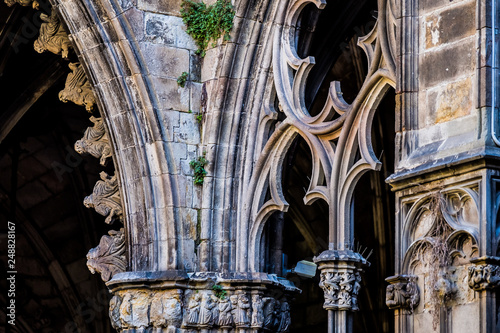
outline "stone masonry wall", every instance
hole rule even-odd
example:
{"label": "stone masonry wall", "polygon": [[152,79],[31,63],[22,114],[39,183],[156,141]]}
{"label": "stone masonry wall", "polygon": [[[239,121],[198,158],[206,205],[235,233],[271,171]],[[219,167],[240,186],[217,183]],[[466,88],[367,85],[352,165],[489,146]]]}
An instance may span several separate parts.
{"label": "stone masonry wall", "polygon": [[[161,118],[161,124],[168,135],[168,139],[175,161],[175,173],[177,177],[179,206],[177,210],[177,215],[182,225],[177,237],[183,251],[178,263],[189,271],[196,270],[195,240],[199,238],[198,229],[198,212],[201,207],[201,186],[193,184],[193,170],[188,163],[195,159],[203,153],[200,147],[200,124],[196,117],[201,111],[201,58],[195,54],[197,46],[188,34],[180,16],[181,0],[171,1],[150,1],[138,0],[136,4],[127,9],[124,13],[128,18],[136,35],[136,39],[147,67],[147,72],[159,103]],[[180,87],[177,82],[177,78],[185,71],[189,74],[185,87]]]}

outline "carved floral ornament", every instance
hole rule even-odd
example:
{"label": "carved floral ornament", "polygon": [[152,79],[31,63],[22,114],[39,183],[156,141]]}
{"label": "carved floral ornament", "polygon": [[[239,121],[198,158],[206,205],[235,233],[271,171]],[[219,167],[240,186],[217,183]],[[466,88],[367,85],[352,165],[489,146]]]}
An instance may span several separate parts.
{"label": "carved floral ornament", "polygon": [[[395,87],[396,69],[394,58],[396,48],[394,30],[397,1],[378,0],[379,15],[376,25],[368,35],[359,39],[358,44],[364,51],[368,59],[369,69],[360,91],[351,105],[343,99],[340,82],[331,82],[330,90],[322,111],[316,116],[311,116],[305,106],[305,89],[309,73],[315,62],[314,57],[298,57],[295,34],[298,18],[305,6],[312,3],[321,10],[328,4],[323,0],[294,0],[281,2],[281,10],[285,12],[283,24],[276,29],[273,47],[273,62],[274,86],[279,103],[279,107],[286,117],[276,128],[260,153],[249,184],[246,210],[241,212],[242,225],[237,239],[248,240],[249,247],[242,240],[239,248],[242,258],[246,257],[250,259],[248,263],[250,271],[258,270],[261,251],[260,237],[266,220],[274,211],[285,211],[289,208],[281,187],[281,168],[284,157],[295,138],[300,135],[310,147],[313,167],[310,184],[304,197],[304,203],[309,204],[321,198],[330,205],[330,243],[342,244],[351,242],[352,238],[349,207],[353,189],[360,176],[368,170],[378,170],[381,164],[375,155],[371,143],[371,120],[380,100],[389,88]],[[358,161],[352,158],[359,151],[361,157]],[[262,112],[264,119],[271,118],[267,112]],[[266,201],[265,193],[271,193],[271,198]],[[274,103],[264,103],[266,109]],[[260,126],[269,126],[264,120]],[[271,110],[276,115],[278,110]],[[247,269],[242,265],[241,270]]]}

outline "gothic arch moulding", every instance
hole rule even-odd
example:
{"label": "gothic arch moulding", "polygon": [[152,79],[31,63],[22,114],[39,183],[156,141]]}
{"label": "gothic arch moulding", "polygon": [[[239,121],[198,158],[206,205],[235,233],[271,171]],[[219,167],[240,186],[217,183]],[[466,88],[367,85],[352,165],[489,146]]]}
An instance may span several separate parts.
{"label": "gothic arch moulding", "polygon": [[96,100],[108,130],[116,171],[119,179],[129,256],[128,268],[134,271],[171,270],[178,268],[177,251],[175,215],[173,208],[176,204],[177,185],[175,179],[172,175],[176,172],[168,142],[166,130],[160,125],[158,104],[145,70],[146,66],[141,56],[124,8],[113,1],[97,1],[76,0],[72,1],[55,1],[51,4],[56,8],[67,27],[71,39],[96,94]]}

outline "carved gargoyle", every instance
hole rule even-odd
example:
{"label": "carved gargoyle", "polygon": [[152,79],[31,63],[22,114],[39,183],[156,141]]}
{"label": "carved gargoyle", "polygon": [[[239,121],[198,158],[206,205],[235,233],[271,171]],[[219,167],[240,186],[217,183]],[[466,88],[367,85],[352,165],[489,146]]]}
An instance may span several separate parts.
{"label": "carved gargoyle", "polygon": [[69,54],[69,49],[72,47],[68,35],[64,29],[54,9],[52,9],[51,16],[41,13],[40,18],[45,22],[40,25],[40,34],[38,38],[34,43],[34,48],[38,53],[42,53],[46,50],[58,55],[61,54],[63,59],[67,59]]}
{"label": "carved gargoyle", "polygon": [[73,71],[68,74],[65,84],[65,88],[59,92],[59,99],[65,103],[69,101],[81,106],[85,106],[86,110],[89,112],[91,112],[95,104],[95,97],[92,90],[90,83],[87,78],[82,65],[79,63],[70,63],[69,68]]}
{"label": "carved gargoyle", "polygon": [[412,311],[419,303],[420,299],[420,295],[418,287],[416,283],[417,276],[405,276],[402,275],[391,277],[385,280],[391,283],[386,290],[386,305],[391,309],[406,309]]}
{"label": "carved gargoyle", "polygon": [[108,232],[109,236],[104,236],[102,237],[98,246],[90,250],[87,255],[87,266],[93,275],[96,272],[100,273],[103,281],[108,282],[116,273],[124,272],[126,268],[125,247],[125,241],[124,230],[122,227],[119,232],[112,230]]}
{"label": "carved gargoyle", "polygon": [[101,180],[97,182],[93,189],[93,193],[84,199],[84,205],[88,208],[94,208],[96,212],[106,217],[105,222],[111,225],[116,219],[121,222],[122,214],[122,208],[118,184],[116,175],[111,177],[104,171],[100,173]]}
{"label": "carved gargoyle", "polygon": [[39,9],[39,3],[35,0],[36,1],[30,0],[5,0],[4,2],[10,7],[15,4],[17,3],[21,5],[22,6],[26,6],[24,7],[31,6],[35,9]]}
{"label": "carved gargoyle", "polygon": [[82,155],[89,154],[95,157],[100,159],[100,164],[104,166],[107,164],[107,159],[112,156],[111,148],[107,134],[104,125],[102,118],[91,117],[90,121],[94,123],[93,127],[88,127],[85,132],[83,138],[77,141],[74,147],[77,152]]}

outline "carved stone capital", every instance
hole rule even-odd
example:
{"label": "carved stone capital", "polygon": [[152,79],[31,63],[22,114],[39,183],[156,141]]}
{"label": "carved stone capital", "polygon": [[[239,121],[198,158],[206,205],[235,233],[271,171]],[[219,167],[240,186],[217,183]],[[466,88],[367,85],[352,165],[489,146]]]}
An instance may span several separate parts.
{"label": "carved stone capital", "polygon": [[93,193],[84,199],[84,205],[88,208],[94,208],[96,212],[106,217],[105,222],[111,224],[116,220],[121,222],[122,216],[122,208],[118,184],[116,175],[111,177],[105,171],[100,173],[101,180],[97,181],[96,185],[94,186]]}
{"label": "carved stone capital", "polygon": [[45,22],[40,25],[40,33],[38,39],[34,43],[34,48],[38,53],[42,53],[48,51],[58,55],[61,54],[62,58],[67,59],[69,54],[69,49],[72,47],[68,35],[64,29],[57,15],[56,11],[53,8],[50,16],[43,13],[40,16],[41,20]]}
{"label": "carved stone capital", "polygon": [[485,256],[480,258],[474,258],[470,260],[473,265],[470,266],[468,272],[468,283],[470,288],[476,291],[480,291],[488,289],[494,289],[500,287],[500,258],[496,257],[489,257]]}
{"label": "carved stone capital", "polygon": [[289,301],[290,283],[276,284],[277,278],[263,273],[222,275],[217,273],[194,273],[190,277],[181,272],[141,272],[117,274],[107,285],[114,294],[109,311],[113,327],[120,332],[132,329],[166,329],[173,332],[180,329],[205,332],[209,329],[213,332],[224,332],[240,329],[251,329],[255,331],[274,332],[288,332],[291,322]]}
{"label": "carved stone capital", "polygon": [[68,74],[65,84],[65,88],[59,92],[59,99],[65,103],[69,101],[81,106],[85,106],[86,110],[89,112],[91,112],[95,104],[95,97],[92,90],[90,83],[87,78],[82,65],[79,63],[70,63],[69,68],[73,71]]}
{"label": "carved stone capital", "polygon": [[110,280],[115,274],[124,272],[126,268],[125,245],[125,239],[124,230],[122,227],[119,231],[109,230],[109,236],[104,236],[102,237],[98,246],[90,250],[87,255],[87,265],[92,274],[96,272],[100,273],[102,280],[106,282]]}
{"label": "carved stone capital", "polygon": [[314,262],[317,263],[321,272],[321,278],[319,286],[324,290],[325,302],[323,306],[326,310],[343,310],[356,311],[359,309],[357,299],[361,283],[361,273],[364,267],[369,265],[368,261],[361,255],[350,250],[329,250],[322,253],[317,257],[314,258]]}
{"label": "carved stone capital", "polygon": [[386,290],[386,305],[391,309],[404,309],[412,311],[419,303],[420,299],[420,292],[416,282],[418,278],[417,276],[403,275],[398,275],[387,278],[386,281],[390,283]]}

